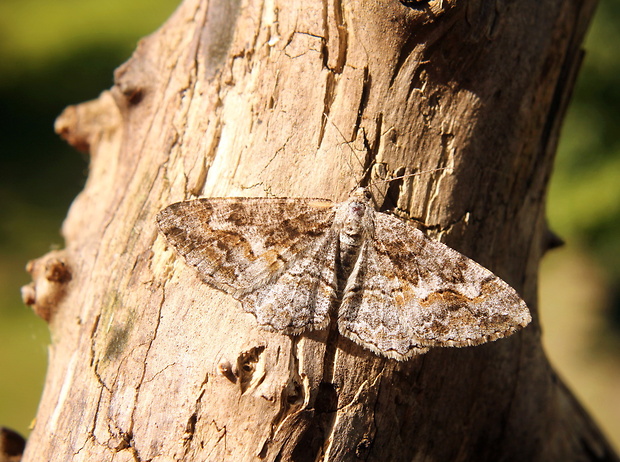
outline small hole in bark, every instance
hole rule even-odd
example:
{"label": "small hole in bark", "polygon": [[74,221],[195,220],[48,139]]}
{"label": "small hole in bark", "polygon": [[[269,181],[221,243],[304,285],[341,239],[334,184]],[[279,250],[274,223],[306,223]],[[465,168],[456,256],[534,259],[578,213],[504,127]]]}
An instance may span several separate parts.
{"label": "small hole in bark", "polygon": [[144,97],[144,93],[143,89],[138,86],[122,81],[117,84],[123,96],[130,105],[136,105],[140,103]]}
{"label": "small hole in bark", "polygon": [[365,435],[359,442],[356,447],[356,451],[355,452],[357,457],[361,459],[366,459],[368,456],[372,442],[372,441],[369,437]]}
{"label": "small hole in bark", "polygon": [[242,393],[246,391],[253,378],[260,356],[264,350],[266,346],[258,346],[240,354],[237,360],[236,374],[239,379],[239,382]]}
{"label": "small hole in bark", "polygon": [[289,389],[290,390],[287,395],[286,400],[289,405],[293,405],[299,403],[303,398],[303,392],[302,385],[295,381],[290,384]]}
{"label": "small hole in bark", "polygon": [[57,258],[53,258],[46,262],[45,271],[45,276],[48,281],[53,282],[62,283],[66,283],[70,281],[72,277],[70,270],[67,264],[62,260]]}

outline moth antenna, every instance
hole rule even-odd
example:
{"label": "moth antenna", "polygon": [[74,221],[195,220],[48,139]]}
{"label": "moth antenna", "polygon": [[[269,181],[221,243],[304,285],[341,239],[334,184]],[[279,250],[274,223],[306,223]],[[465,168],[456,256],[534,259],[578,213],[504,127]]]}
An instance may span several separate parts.
{"label": "moth antenna", "polygon": [[[388,178],[387,171],[377,175],[367,186],[370,191],[376,206],[379,211],[404,208],[404,204],[399,203],[404,199],[408,203],[408,190],[413,186],[408,182],[401,181],[417,176],[447,170],[452,171],[453,167],[440,167],[411,173],[406,173]],[[391,174],[402,173],[405,169],[401,167]],[[383,184],[388,184],[386,189],[379,186]],[[374,164],[381,165],[386,166],[383,164]],[[397,183],[400,179],[401,183]]]}
{"label": "moth antenna", "polygon": [[441,167],[439,168],[433,169],[412,173],[401,175],[395,177],[387,178],[379,178],[369,184],[368,187],[376,186],[377,183],[387,183],[398,180],[430,173],[447,170],[452,170],[452,167]]}
{"label": "moth antenna", "polygon": [[[375,167],[385,166],[383,164],[374,162],[367,166],[363,163],[361,161],[357,155],[357,152],[350,146],[351,142],[347,140],[345,136],[337,125],[333,121],[325,111],[323,115],[325,121],[330,123],[339,135],[345,144],[348,146],[359,165],[364,170],[360,178],[356,183],[351,192],[362,186],[362,183],[368,180],[368,177],[372,178],[371,170]],[[365,187],[370,188],[377,185],[377,183],[389,183],[393,181],[401,180],[410,177],[446,170],[452,170],[452,167],[440,167],[434,169],[401,175],[390,178],[379,178],[374,181],[369,181]],[[354,170],[350,163],[347,162],[351,171]]]}
{"label": "moth antenna", "polygon": [[[340,136],[345,144],[347,145],[354,157],[357,161],[359,165],[363,170],[362,179],[366,177],[367,174],[371,167],[366,167],[361,161],[357,155],[356,151],[350,146],[351,141],[348,141],[340,129],[331,119],[328,114],[324,112],[323,115],[326,121],[330,123]],[[361,185],[361,180],[356,183],[355,189]],[[351,164],[347,162],[352,173],[354,170]]]}

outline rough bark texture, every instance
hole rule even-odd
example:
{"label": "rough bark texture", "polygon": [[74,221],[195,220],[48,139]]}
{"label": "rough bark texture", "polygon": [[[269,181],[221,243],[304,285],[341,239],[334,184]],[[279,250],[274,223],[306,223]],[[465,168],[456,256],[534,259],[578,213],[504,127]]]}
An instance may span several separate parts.
{"label": "rough bark texture", "polygon": [[[97,100],[68,108],[57,121],[57,129],[72,145],[91,152],[88,184],[73,204],[63,228],[67,250],[30,265],[37,284],[26,290],[26,297],[50,322],[52,341],[47,382],[24,460],[347,461],[616,460],[604,439],[550,368],[541,346],[536,310],[537,268],[550,239],[545,223],[544,198],[562,117],[581,58],[580,45],[594,6],[591,0],[462,1],[450,0],[424,2],[374,1],[186,0],[162,29],[141,42],[133,57],[116,72],[116,85]],[[515,336],[479,347],[435,350],[403,363],[378,357],[339,336],[335,357],[327,357],[324,331],[293,338],[260,330],[234,299],[201,283],[196,273],[170,250],[156,230],[154,215],[171,202],[201,196],[309,196],[343,200],[357,183],[378,175],[446,168],[404,180],[401,189],[385,186],[375,194],[384,211],[394,206],[438,238],[494,271],[518,290],[533,310],[534,323]]]}

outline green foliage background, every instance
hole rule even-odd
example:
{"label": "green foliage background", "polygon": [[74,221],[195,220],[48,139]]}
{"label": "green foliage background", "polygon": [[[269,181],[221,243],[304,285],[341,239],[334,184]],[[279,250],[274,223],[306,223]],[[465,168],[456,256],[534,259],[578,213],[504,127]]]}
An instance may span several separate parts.
{"label": "green foliage background", "polygon": [[570,241],[577,241],[592,251],[609,272],[614,283],[620,281],[620,135],[620,4],[617,0],[607,0],[600,3],[592,26],[585,43],[587,53],[570,109],[564,124],[563,133],[549,196],[548,211],[551,224]]}
{"label": "green foliage background", "polygon": [[[69,206],[85,180],[87,161],[53,134],[53,120],[67,105],[92,99],[112,84],[113,70],[129,57],[138,39],[157,29],[173,11],[179,0],[109,0],[105,2],[90,0],[22,0],[0,2],[0,259],[0,423],[27,435],[29,425],[34,417],[44,378],[49,337],[47,326],[20,302],[19,287],[30,281],[23,268],[26,262],[64,244],[58,230]],[[588,51],[563,132],[548,202],[550,226],[567,241],[566,250],[555,251],[544,260],[541,281],[541,304],[545,343],[552,361],[614,442],[620,446],[620,334],[620,56],[617,50],[620,42],[620,1],[602,0],[584,48]]]}

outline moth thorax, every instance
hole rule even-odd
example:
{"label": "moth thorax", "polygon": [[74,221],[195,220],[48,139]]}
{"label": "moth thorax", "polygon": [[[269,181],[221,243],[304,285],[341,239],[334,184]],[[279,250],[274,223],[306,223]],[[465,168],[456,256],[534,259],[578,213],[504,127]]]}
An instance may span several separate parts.
{"label": "moth thorax", "polygon": [[365,227],[366,205],[355,201],[348,204],[347,214],[340,233],[340,243],[348,246],[359,247],[363,242],[366,230]]}

